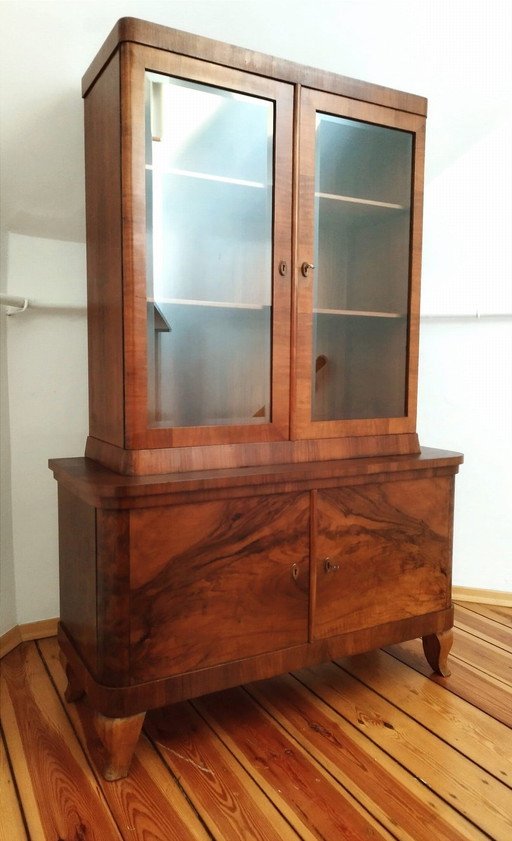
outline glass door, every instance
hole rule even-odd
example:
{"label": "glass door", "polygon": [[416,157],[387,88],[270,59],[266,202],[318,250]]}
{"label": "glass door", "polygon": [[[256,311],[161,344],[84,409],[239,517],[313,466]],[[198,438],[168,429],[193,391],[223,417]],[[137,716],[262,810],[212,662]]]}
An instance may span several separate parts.
{"label": "glass door", "polygon": [[[301,402],[298,406],[297,437],[374,434],[409,430],[413,407],[410,403],[411,343],[411,234],[413,219],[415,132],[409,124],[411,115],[391,115],[383,108],[342,101],[336,97],[308,91],[303,95],[301,185],[311,184],[310,194],[301,193],[300,241],[303,254],[299,255],[297,361]],[[393,127],[379,123],[379,117],[393,123]]]}
{"label": "glass door", "polygon": [[145,289],[135,293],[137,302],[145,298],[146,339],[144,381],[140,370],[134,370],[139,392],[146,394],[146,411],[137,418],[142,433],[132,439],[150,447],[180,446],[282,439],[289,436],[289,342],[291,291],[291,192],[293,87],[192,59],[180,59],[179,73],[171,73],[174,57],[156,55],[144,72],[145,139],[144,144]]}

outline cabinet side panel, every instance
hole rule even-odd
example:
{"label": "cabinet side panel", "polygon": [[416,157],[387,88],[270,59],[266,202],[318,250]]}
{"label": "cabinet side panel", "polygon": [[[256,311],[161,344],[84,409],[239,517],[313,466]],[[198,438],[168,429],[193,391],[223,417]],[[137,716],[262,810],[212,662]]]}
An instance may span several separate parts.
{"label": "cabinet side panel", "polygon": [[97,594],[98,614],[98,661],[99,679],[103,684],[113,686],[128,683],[129,658],[130,599],[129,586],[130,547],[129,511],[98,510],[97,516],[98,574]]}
{"label": "cabinet side panel", "polygon": [[97,670],[96,651],[96,553],[95,530],[95,509],[89,506],[71,493],[60,484],[58,493],[59,513],[59,566],[60,588],[60,619],[68,634],[75,644],[83,659],[95,675]]}
{"label": "cabinet side panel", "polygon": [[120,151],[121,137],[119,116],[120,102],[120,85],[119,58],[115,55],[86,97],[85,104],[86,223],[87,227],[88,325],[89,355],[89,396],[90,434],[96,438],[119,446],[123,446],[124,436],[123,409],[123,360],[121,190]]}

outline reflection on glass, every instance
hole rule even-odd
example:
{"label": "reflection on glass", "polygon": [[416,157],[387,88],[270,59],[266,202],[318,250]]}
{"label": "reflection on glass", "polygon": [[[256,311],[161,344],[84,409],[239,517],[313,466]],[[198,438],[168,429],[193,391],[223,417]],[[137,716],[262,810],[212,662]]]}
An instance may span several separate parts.
{"label": "reflection on glass", "polygon": [[153,73],[146,74],[146,166],[149,425],[155,426],[191,426],[268,423],[270,419],[273,177],[273,102]]}
{"label": "reflection on glass", "polygon": [[406,372],[408,323],[410,207],[412,163],[412,137],[411,133],[318,113],[316,137],[315,214],[315,258],[312,383],[312,420],[329,420],[404,416],[406,409]]}

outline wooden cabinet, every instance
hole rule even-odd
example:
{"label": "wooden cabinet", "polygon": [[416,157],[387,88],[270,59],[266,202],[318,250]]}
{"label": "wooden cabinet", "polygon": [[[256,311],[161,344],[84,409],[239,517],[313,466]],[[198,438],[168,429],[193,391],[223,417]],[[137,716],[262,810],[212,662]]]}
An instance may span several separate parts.
{"label": "wooden cabinet", "polygon": [[445,673],[451,626],[451,545],[454,476],[462,459],[459,454],[420,448],[415,429],[425,100],[128,18],[118,23],[84,77],[87,216],[90,426],[85,457],[50,462],[59,486],[61,605],[60,642],[68,662],[68,699],[87,693],[109,753],[108,779],[125,775],[146,710],[213,690],[421,635],[430,664]]}

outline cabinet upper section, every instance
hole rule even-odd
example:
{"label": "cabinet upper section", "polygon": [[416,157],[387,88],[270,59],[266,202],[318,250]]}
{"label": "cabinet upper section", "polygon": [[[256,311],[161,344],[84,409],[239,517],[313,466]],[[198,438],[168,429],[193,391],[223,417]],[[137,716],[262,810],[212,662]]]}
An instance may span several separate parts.
{"label": "cabinet upper section", "polygon": [[121,472],[145,473],[241,464],[265,464],[418,451],[415,424],[425,100],[126,17],[118,23],[84,78],[88,269],[90,433],[86,454]]}
{"label": "cabinet upper section", "polygon": [[82,79],[82,91],[85,96],[112,56],[123,42],[152,47],[179,55],[202,58],[213,63],[246,71],[274,79],[330,92],[365,102],[369,102],[423,116],[427,115],[427,100],[423,97],[354,79],[327,71],[303,65],[214,40],[131,17],[124,17],[117,22]]}

